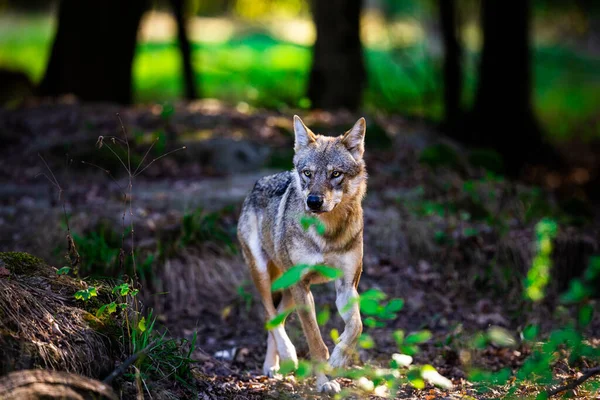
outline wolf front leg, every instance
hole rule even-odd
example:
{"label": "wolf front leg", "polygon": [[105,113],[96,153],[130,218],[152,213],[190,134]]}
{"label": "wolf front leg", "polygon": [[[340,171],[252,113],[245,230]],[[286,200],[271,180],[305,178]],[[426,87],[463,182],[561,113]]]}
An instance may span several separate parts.
{"label": "wolf front leg", "polygon": [[[329,357],[329,351],[322,339],[317,321],[315,311],[314,299],[307,283],[301,282],[290,288],[297,307],[297,310],[305,336],[307,340],[312,360],[319,362],[326,362]],[[339,393],[341,389],[340,385],[333,380],[331,380],[322,372],[316,372],[317,390],[329,393]]]}
{"label": "wolf front leg", "polygon": [[363,325],[361,320],[357,289],[362,269],[362,245],[360,253],[353,257],[347,257],[347,260],[355,265],[349,264],[343,266],[344,276],[335,283],[336,289],[336,305],[341,316],[345,323],[345,327],[338,343],[335,347],[328,363],[335,368],[348,366],[352,361],[356,353],[355,349],[358,339],[362,332]]}

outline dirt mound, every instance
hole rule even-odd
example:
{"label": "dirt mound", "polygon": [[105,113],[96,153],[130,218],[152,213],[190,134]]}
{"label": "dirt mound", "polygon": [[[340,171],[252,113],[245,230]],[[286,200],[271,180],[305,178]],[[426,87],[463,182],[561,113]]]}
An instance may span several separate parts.
{"label": "dirt mound", "polygon": [[117,397],[111,388],[105,384],[94,380],[70,373],[42,370],[27,370],[14,372],[4,377],[0,378],[0,398],[7,400],[30,399],[43,399],[47,400],[54,399],[70,400],[99,399],[117,400]]}
{"label": "dirt mound", "polygon": [[118,352],[118,344],[110,341],[111,334],[118,333],[118,327],[107,325],[93,314],[97,308],[108,300],[104,291],[97,287],[98,296],[84,302],[73,297],[75,293],[88,287],[86,283],[67,276],[59,276],[56,269],[49,266],[40,259],[26,253],[6,252],[0,254],[0,376],[21,369],[43,368],[66,371],[98,378],[104,376],[114,368],[115,357]]}

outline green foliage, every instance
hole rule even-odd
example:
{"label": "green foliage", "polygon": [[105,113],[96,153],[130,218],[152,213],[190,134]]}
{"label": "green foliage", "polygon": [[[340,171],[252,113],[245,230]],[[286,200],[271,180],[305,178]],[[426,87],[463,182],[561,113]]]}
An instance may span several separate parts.
{"label": "green foliage", "polygon": [[404,300],[399,298],[395,298],[386,303],[383,302],[388,296],[380,290],[372,288],[364,292],[357,298],[350,299],[347,305],[343,308],[342,312],[349,310],[354,304],[359,303],[361,313],[368,316],[364,321],[365,325],[369,327],[381,327],[385,326],[385,321],[393,320],[397,317],[397,313],[402,310],[404,304]]}
{"label": "green foliage", "polygon": [[56,274],[59,275],[68,275],[70,273],[71,269],[70,267],[66,266],[64,266],[56,271]]}
{"label": "green foliage", "polygon": [[541,220],[536,226],[536,254],[533,261],[532,266],[528,272],[524,285],[525,287],[525,294],[528,299],[534,301],[540,301],[544,296],[544,290],[550,279],[550,273],[552,262],[551,258],[552,248],[552,240],[556,237],[558,230],[558,226],[554,220],[546,218]]}
{"label": "green foliage", "polygon": [[179,240],[179,246],[184,247],[195,244],[211,241],[224,246],[235,254],[235,227],[227,225],[224,220],[224,216],[232,212],[231,208],[226,208],[217,212],[205,212],[200,208],[190,213],[187,213],[183,216],[181,234]]}
{"label": "green foliage", "polygon": [[87,301],[93,297],[97,296],[97,291],[95,287],[89,287],[86,289],[78,290],[74,295],[75,299],[85,301]]}
{"label": "green foliage", "polygon": [[405,355],[412,356],[418,353],[419,349],[418,345],[428,342],[432,336],[431,332],[426,330],[410,333],[409,335],[405,335],[404,331],[400,330],[396,330],[392,335],[395,341],[400,352]]}
{"label": "green foliage", "polygon": [[303,228],[306,232],[310,227],[310,226],[314,226],[316,231],[319,235],[324,235],[326,230],[325,224],[319,219],[316,217],[303,216],[300,221]]}
{"label": "green foliage", "polygon": [[317,314],[317,321],[320,326],[322,326],[326,325],[330,318],[330,309],[327,305],[321,309]]}
{"label": "green foliage", "polygon": [[292,267],[286,271],[277,279],[272,283],[271,290],[274,291],[285,289],[290,287],[301,281],[302,277],[311,272],[316,272],[330,279],[335,279],[339,278],[343,275],[342,271],[336,268],[323,265],[314,265],[300,264]]}
{"label": "green foliage", "polygon": [[271,330],[283,323],[288,316],[293,312],[295,308],[291,308],[289,309],[284,311],[278,314],[273,318],[266,323],[265,325],[265,329],[270,330]]}
{"label": "green foliage", "polygon": [[419,159],[420,162],[433,168],[446,167],[453,169],[458,169],[460,165],[458,153],[452,148],[446,144],[440,143],[441,144],[432,145],[422,150]]}
{"label": "green foliage", "polygon": [[294,372],[296,369],[296,365],[294,361],[292,360],[284,360],[280,363],[280,367],[278,373],[285,375]]}
{"label": "green foliage", "polygon": [[103,305],[97,310],[96,315],[98,317],[108,316],[116,312],[117,310],[117,303],[113,301],[113,302],[106,304]]}
{"label": "green foliage", "polygon": [[245,281],[245,282],[238,286],[236,290],[238,296],[241,300],[245,306],[246,313],[250,311],[252,305],[253,299],[252,293],[250,292],[246,289],[246,285],[251,283],[249,281]]}

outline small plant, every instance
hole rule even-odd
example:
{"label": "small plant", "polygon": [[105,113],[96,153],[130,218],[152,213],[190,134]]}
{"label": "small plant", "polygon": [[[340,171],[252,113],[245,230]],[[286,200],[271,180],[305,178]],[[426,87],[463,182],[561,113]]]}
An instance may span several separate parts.
{"label": "small plant", "polygon": [[93,297],[97,296],[97,291],[95,287],[88,287],[88,288],[77,291],[74,295],[75,299],[85,301],[87,301]]}

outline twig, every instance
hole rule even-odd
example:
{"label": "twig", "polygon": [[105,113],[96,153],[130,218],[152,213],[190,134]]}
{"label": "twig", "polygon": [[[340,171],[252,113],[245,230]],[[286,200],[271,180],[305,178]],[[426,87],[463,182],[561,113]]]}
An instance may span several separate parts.
{"label": "twig", "polygon": [[573,389],[581,384],[590,378],[600,373],[600,366],[596,366],[596,367],[586,370],[584,374],[579,378],[566,385],[560,386],[554,389],[546,391],[548,398],[564,391]]}
{"label": "twig", "polygon": [[102,382],[106,384],[111,384],[113,380],[125,372],[129,366],[135,362],[142,356],[148,353],[148,352],[152,348],[157,344],[159,340],[157,339],[150,343],[148,346],[132,355],[129,357],[118,367],[109,375]]}
{"label": "twig", "polygon": [[134,175],[134,177],[139,175],[143,172],[155,162],[175,152],[186,149],[186,146],[182,146],[182,147],[172,150],[154,159],[149,163],[141,170]]}

